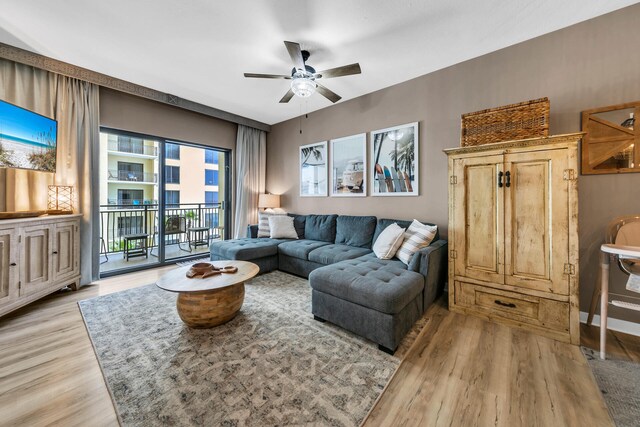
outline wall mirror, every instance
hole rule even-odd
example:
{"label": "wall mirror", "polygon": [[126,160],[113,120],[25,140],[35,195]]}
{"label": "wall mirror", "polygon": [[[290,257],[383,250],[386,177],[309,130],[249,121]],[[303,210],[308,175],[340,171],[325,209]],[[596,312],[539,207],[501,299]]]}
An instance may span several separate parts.
{"label": "wall mirror", "polygon": [[634,123],[640,112],[640,101],[582,111],[582,131],[586,133],[582,143],[582,174],[598,174],[619,173],[640,172],[640,130]]}

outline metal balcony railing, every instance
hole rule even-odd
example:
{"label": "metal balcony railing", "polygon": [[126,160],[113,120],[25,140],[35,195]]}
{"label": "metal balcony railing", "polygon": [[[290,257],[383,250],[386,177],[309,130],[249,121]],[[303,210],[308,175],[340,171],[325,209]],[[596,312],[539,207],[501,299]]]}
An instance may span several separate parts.
{"label": "metal balcony railing", "polygon": [[[133,205],[129,204],[109,204],[100,206],[100,231],[101,243],[101,254],[108,254],[124,251],[124,236],[135,234],[147,234],[147,246],[151,249],[156,248],[160,245],[159,229],[158,225],[159,219],[158,204]],[[189,240],[193,238],[190,229],[201,227],[209,229],[209,234],[212,239],[224,239],[224,228],[220,225],[221,203],[210,204],[202,203],[194,203],[192,204],[178,204],[166,205],[163,230],[165,245],[182,244],[188,245]]]}
{"label": "metal balcony railing", "polygon": [[126,153],[153,156],[157,157],[157,147],[144,144],[140,142],[118,141],[109,141],[108,146],[108,150],[111,151]]}
{"label": "metal balcony railing", "polygon": [[121,181],[136,182],[157,183],[157,174],[153,173],[119,170],[108,170],[108,181]]}

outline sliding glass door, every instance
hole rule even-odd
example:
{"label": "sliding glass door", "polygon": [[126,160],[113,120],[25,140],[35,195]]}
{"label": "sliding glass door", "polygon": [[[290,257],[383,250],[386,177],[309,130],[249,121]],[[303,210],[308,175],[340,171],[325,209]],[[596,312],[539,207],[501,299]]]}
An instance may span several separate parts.
{"label": "sliding glass door", "polygon": [[165,172],[164,189],[164,252],[166,260],[173,260],[190,255],[198,255],[207,258],[209,244],[215,240],[223,239],[225,235],[225,222],[224,201],[226,197],[225,152],[209,148],[172,141],[166,141],[164,155],[164,168]]}
{"label": "sliding glass door", "polygon": [[228,206],[229,152],[199,145],[104,129],[101,133],[100,162],[100,251],[101,273],[124,272],[183,259],[207,257],[210,242],[226,238],[229,215],[226,210]]}

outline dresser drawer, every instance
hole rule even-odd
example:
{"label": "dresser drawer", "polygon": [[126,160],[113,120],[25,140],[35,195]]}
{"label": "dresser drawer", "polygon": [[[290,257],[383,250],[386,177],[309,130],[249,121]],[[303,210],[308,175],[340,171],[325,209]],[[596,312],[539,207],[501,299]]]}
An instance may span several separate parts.
{"label": "dresser drawer", "polygon": [[455,281],[455,305],[483,314],[487,317],[504,319],[524,324],[529,324],[560,331],[569,331],[569,303],[503,290],[485,286]]}

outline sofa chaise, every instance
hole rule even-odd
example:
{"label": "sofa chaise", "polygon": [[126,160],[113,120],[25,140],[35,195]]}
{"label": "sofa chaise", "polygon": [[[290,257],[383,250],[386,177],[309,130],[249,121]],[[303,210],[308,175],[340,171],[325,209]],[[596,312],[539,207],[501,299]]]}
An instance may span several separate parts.
{"label": "sofa chaise", "polygon": [[317,321],[328,321],[377,343],[380,349],[392,354],[408,331],[443,290],[447,275],[447,242],[436,236],[429,246],[416,252],[407,265],[395,258],[388,260],[379,259],[372,251],[372,246],[382,231],[390,224],[395,223],[406,229],[412,221],[385,219],[378,219],[372,216],[304,215],[288,214],[294,218],[294,225],[298,239],[257,238],[257,225],[249,226],[247,238],[214,242],[210,247],[211,260],[226,260],[230,259],[250,261],[258,265],[262,274],[276,269],[307,278],[312,289],[312,313]]}

